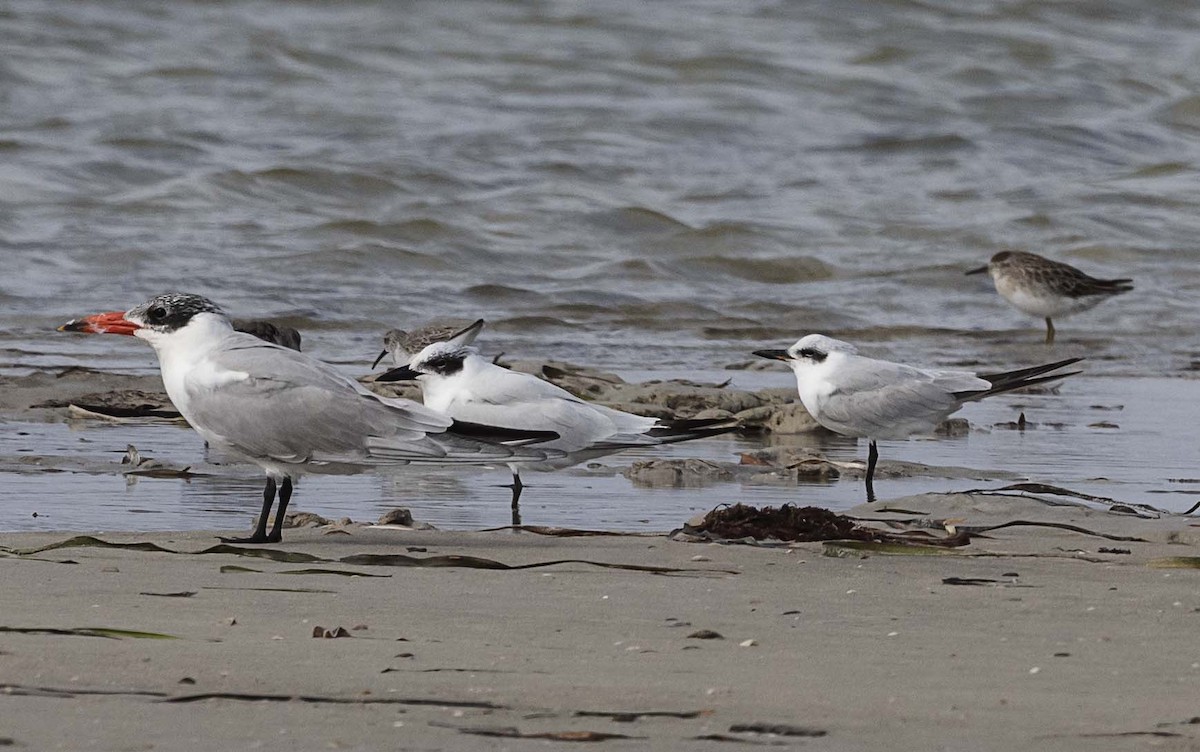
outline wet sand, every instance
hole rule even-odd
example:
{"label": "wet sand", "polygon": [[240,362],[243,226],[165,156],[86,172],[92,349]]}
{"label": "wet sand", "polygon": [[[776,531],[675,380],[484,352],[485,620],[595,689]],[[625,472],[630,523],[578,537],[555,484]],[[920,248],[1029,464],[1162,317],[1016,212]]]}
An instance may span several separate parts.
{"label": "wet sand", "polygon": [[[471,533],[357,527],[292,529],[270,550],[317,558],[290,562],[226,552],[195,554],[217,544],[210,533],[104,535],[105,542],[152,543],[179,553],[88,545],[18,554],[71,538],[67,533],[2,534],[0,612],[6,633],[0,640],[0,673],[5,693],[0,735],[19,749],[521,749],[545,746],[545,738],[603,740],[603,749],[727,749],[765,745],[811,749],[1195,749],[1200,735],[1195,700],[1200,679],[1198,571],[1168,567],[1200,554],[1200,526],[1180,515],[1153,519],[992,495],[925,495],[891,502],[895,518],[951,518],[974,525],[1021,519],[1075,524],[1095,532],[1146,539],[1133,543],[1051,528],[1009,527],[939,555],[888,555],[815,542],[776,547],[688,543],[657,536],[553,537],[509,530]],[[396,567],[349,556],[475,557],[524,569],[469,568],[441,558],[441,566]],[[101,628],[165,633],[171,640],[50,631]],[[678,569],[663,573],[601,567],[586,562]],[[316,628],[346,630],[343,638],[313,637]],[[878,508],[859,507],[858,516],[889,516]]]}
{"label": "wet sand", "polygon": [[[284,544],[220,549],[213,531],[108,533],[58,548],[78,532],[0,532],[0,684],[4,690],[0,743],[20,749],[517,749],[590,741],[609,749],[718,750],[764,746],[812,749],[1194,749],[1200,744],[1195,702],[1200,675],[1197,641],[1200,539],[1196,518],[1066,496],[1045,488],[997,493],[1006,480],[966,471],[953,476],[958,488],[987,485],[993,491],[918,495],[848,510],[853,517],[904,521],[898,529],[946,536],[945,520],[956,530],[1019,520],[1079,526],[1090,533],[1043,526],[1007,526],[954,549],[863,550],[841,542],[762,546],[688,542],[662,533],[564,537],[527,531],[438,531],[337,524],[286,530]],[[157,390],[157,380],[77,371],[15,378],[0,398],[0,414],[25,425],[69,419],[69,408],[39,406],[109,389]],[[112,462],[55,457],[27,456],[48,478],[67,470],[118,473]],[[854,465],[835,463],[847,488],[859,485]],[[726,473],[759,473],[761,467],[729,464]]]}

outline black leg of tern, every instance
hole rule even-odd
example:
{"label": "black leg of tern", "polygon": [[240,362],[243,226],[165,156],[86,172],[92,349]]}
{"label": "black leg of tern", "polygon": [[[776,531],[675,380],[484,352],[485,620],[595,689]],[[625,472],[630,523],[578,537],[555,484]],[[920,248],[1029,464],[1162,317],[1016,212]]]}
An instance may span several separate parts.
{"label": "black leg of tern", "polygon": [[282,535],[281,531],[285,518],[285,514],[292,494],[293,488],[291,478],[285,476],[279,491],[279,501],[276,511],[275,521],[272,528],[270,535],[266,538],[267,542],[277,543],[282,541]]}
{"label": "black leg of tern", "polygon": [[253,535],[246,538],[220,538],[224,543],[260,543],[267,542],[266,526],[276,494],[276,483],[273,477],[268,477],[263,495],[263,506]]}
{"label": "black leg of tern", "polygon": [[867,503],[874,503],[876,499],[873,487],[873,477],[878,459],[878,453],[876,441],[872,440],[869,445],[869,449],[866,479]]}
{"label": "black leg of tern", "polygon": [[521,520],[519,506],[519,501],[524,485],[521,480],[519,475],[514,469],[513,474],[513,483],[509,486],[512,490],[511,505],[512,525],[517,526],[521,525]]}
{"label": "black leg of tern", "polygon": [[1050,317],[1046,317],[1045,320],[1047,326],[1047,330],[1045,344],[1052,345],[1055,340],[1055,329]]}

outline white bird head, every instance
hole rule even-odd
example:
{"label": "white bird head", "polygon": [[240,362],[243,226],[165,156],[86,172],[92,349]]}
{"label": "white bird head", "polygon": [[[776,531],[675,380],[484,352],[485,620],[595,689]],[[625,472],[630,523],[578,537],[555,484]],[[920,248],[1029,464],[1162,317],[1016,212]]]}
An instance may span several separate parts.
{"label": "white bird head", "polygon": [[407,365],[392,369],[379,376],[376,381],[385,382],[420,380],[424,378],[451,377],[461,372],[467,359],[478,354],[478,350],[454,340],[431,343],[416,354]]}
{"label": "white bird head", "polygon": [[852,354],[857,353],[857,348],[852,344],[820,334],[810,334],[801,338],[787,350],[760,350],[753,353],[761,357],[783,361],[796,370],[812,367],[825,363],[828,357],[835,353]]}

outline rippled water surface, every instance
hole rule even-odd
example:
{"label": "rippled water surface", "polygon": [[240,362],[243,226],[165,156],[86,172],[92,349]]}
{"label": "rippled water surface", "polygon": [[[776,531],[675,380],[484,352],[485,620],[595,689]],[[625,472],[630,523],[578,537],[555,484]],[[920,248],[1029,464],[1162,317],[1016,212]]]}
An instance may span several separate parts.
{"label": "rippled water surface", "polygon": [[[640,3],[629,2],[57,3],[15,0],[0,7],[0,316],[0,373],[85,365],[120,371],[153,371],[152,352],[135,340],[56,334],[53,327],[78,314],[130,307],[155,293],[176,288],[207,294],[235,315],[279,317],[303,330],[308,352],[364,372],[385,329],[440,316],[488,318],[484,349],[607,367],[684,373],[747,361],[749,351],[818,330],[858,342],[875,355],[936,364],[1015,366],[1053,356],[1086,355],[1092,376],[1186,376],[1200,360],[1200,190],[1200,3],[1126,0]],[[1048,353],[1039,324],[1006,306],[982,279],[962,273],[1010,246],[1043,253],[1103,276],[1133,276],[1136,291],[1059,324],[1060,344]]]}

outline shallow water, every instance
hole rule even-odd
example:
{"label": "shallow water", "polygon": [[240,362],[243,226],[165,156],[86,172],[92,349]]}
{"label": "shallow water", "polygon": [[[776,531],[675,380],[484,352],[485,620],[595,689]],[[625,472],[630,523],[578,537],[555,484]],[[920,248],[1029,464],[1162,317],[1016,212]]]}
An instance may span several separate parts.
{"label": "shallow water", "polygon": [[[965,437],[879,442],[883,464],[875,487],[881,500],[929,492],[1001,487],[1015,481],[1004,473],[1126,503],[1139,503],[1179,512],[1193,505],[1200,493],[1190,429],[1200,418],[1200,407],[1188,396],[1195,383],[1178,379],[1081,378],[1069,380],[1060,394],[1009,396],[968,406],[961,413],[975,429]],[[91,421],[68,424],[11,424],[0,440],[0,459],[36,452],[88,464],[88,472],[0,472],[0,481],[9,493],[0,510],[0,530],[113,530],[248,529],[258,509],[263,480],[256,468],[239,465],[205,465],[203,444],[192,430],[172,425],[97,425]],[[614,472],[644,458],[693,457],[737,463],[739,453],[763,447],[762,441],[720,437],[603,458],[594,469],[586,466],[556,473],[527,473],[521,511],[526,524],[647,531],[666,531],[719,504],[739,502],[763,505],[795,503],[845,509],[863,502],[863,481],[849,478],[784,487],[726,480],[694,488],[646,488]],[[346,476],[305,476],[297,487],[293,509],[370,522],[395,506],[409,507],[417,520],[452,529],[471,529],[509,524],[509,477],[506,469],[431,470],[411,467]],[[121,477],[119,461],[127,443],[135,443],[145,456],[205,473],[187,480]],[[771,440],[816,448],[835,461],[863,460],[866,448],[841,437],[792,436]],[[951,479],[920,473],[910,477],[888,478],[886,463],[889,459],[975,470],[971,479]],[[995,426],[1015,420],[1024,411],[1030,425],[1024,432]],[[770,374],[754,374],[751,381],[773,381]]]}
{"label": "shallow water", "polygon": [[1104,373],[1179,373],[1198,356],[1200,97],[1200,7],[1193,3],[1077,2],[624,3],[340,3],[330,7],[288,2],[68,4],[18,0],[0,9],[0,153],[0,244],[8,261],[0,287],[0,367],[22,370],[86,362],[146,372],[154,361],[134,344],[54,334],[53,326],[82,313],[130,307],[157,292],[180,288],[208,294],[236,315],[282,317],[302,328],[312,351],[334,361],[367,363],[383,329],[441,315],[489,318],[487,346],[525,357],[562,358],[611,367],[702,368],[743,360],[756,345],[785,344],[814,329],[873,344],[880,355],[931,362],[1024,360],[1007,342],[1038,345],[1040,325],[1004,305],[981,279],[961,276],[999,249],[1017,246],[1074,262],[1099,275],[1134,276],[1138,291],[1061,324],[1064,349],[1106,357]]}
{"label": "shallow water", "polygon": [[[53,327],[80,314],[129,307],[160,291],[182,289],[208,294],[235,315],[275,317],[302,329],[307,351],[360,372],[374,359],[383,330],[441,316],[488,318],[483,348],[518,358],[562,359],[609,369],[696,373],[748,361],[750,351],[818,330],[860,343],[873,355],[929,364],[1010,367],[1086,354],[1090,376],[1189,375],[1200,361],[1200,190],[1200,5],[1189,2],[982,0],[977,2],[719,3],[346,2],[327,6],[288,2],[69,4],[16,0],[0,10],[0,186],[0,372],[18,373],[83,364],[125,372],[153,372],[153,355],[132,339],[57,334]],[[1137,290],[1059,324],[1059,346],[1043,348],[1041,325],[1006,306],[983,279],[961,274],[1009,246],[1045,253],[1102,276],[1133,276]],[[1137,441],[1149,448],[1191,430],[1175,407],[1190,402],[1183,384]],[[112,492],[135,500],[164,487],[219,509],[223,492],[198,479],[187,485],[153,480]],[[1081,480],[1115,472],[1111,465],[1062,459],[1076,448],[1069,443],[1030,457],[1065,463]],[[336,480],[362,498],[379,496],[378,480]],[[959,442],[909,442],[906,453],[951,452]],[[116,430],[115,445],[176,446]],[[850,502],[842,483],[816,490],[834,507]],[[673,492],[638,490],[631,496],[653,510]],[[181,524],[157,512],[128,517],[128,525]],[[590,480],[597,492],[620,497],[619,479]],[[461,494],[500,496],[488,476]],[[308,480],[301,498],[320,496],[331,479]],[[563,524],[573,520],[579,505],[565,500]],[[1090,430],[1083,445],[1102,444],[1103,431]],[[494,518],[462,511],[462,525]]]}

